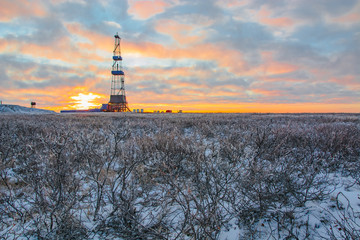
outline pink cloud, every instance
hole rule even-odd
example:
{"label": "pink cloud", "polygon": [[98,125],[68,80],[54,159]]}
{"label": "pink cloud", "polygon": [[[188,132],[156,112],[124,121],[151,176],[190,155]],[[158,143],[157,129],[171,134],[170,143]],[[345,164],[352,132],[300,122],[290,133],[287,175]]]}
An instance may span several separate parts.
{"label": "pink cloud", "polygon": [[332,78],[329,80],[332,82],[334,82],[338,84],[347,86],[348,88],[352,90],[356,90],[360,91],[360,81],[355,77],[357,76],[347,75],[342,77]]}
{"label": "pink cloud", "polygon": [[86,0],[52,0],[50,1],[54,4],[61,4],[66,2],[70,2],[82,4],[86,4]]}
{"label": "pink cloud", "polygon": [[191,82],[186,82],[178,80],[172,80],[168,81],[170,84],[176,86],[178,88],[188,88],[193,90],[197,89],[204,89],[208,88],[208,86],[204,84],[200,84]]}
{"label": "pink cloud", "polygon": [[264,6],[263,6],[258,13],[259,22],[265,25],[268,25],[276,27],[290,27],[294,25],[296,23],[291,18],[285,17],[273,17],[273,13],[267,8]]}
{"label": "pink cloud", "polygon": [[166,8],[171,7],[174,2],[175,1],[154,0],[130,0],[129,3],[130,6],[128,10],[128,13],[139,19],[147,19],[157,14],[164,12]]}
{"label": "pink cloud", "polygon": [[251,93],[252,92],[256,94],[259,94],[265,96],[279,96],[284,95],[279,91],[272,90],[260,89],[251,89]]}
{"label": "pink cloud", "polygon": [[10,44],[9,43],[7,40],[0,38],[0,53],[6,52],[11,51],[9,52],[13,51],[15,46]]}
{"label": "pink cloud", "polygon": [[[236,50],[228,49],[226,45],[219,43],[215,44],[209,43],[194,43],[186,48],[180,47],[166,46],[158,43],[148,42],[131,42],[125,40],[123,47],[124,52],[128,54],[134,54],[142,56],[166,59],[173,58],[179,59],[184,58],[203,60],[216,61],[220,67],[228,68],[231,71],[239,73],[244,69],[245,62],[242,58],[242,53]],[[91,43],[78,43],[76,44],[81,45],[88,49],[100,49],[106,51],[112,51],[113,39],[109,36],[91,32],[90,30],[84,29],[82,25],[74,23],[75,24],[67,24],[66,27],[71,34],[77,35],[89,40]],[[191,29],[191,26],[175,23],[180,29]]]}
{"label": "pink cloud", "polygon": [[351,13],[350,13],[335,19],[336,21],[344,23],[358,23],[360,20],[360,13],[357,13],[353,12]]}
{"label": "pink cloud", "polygon": [[175,41],[181,45],[187,45],[201,42],[204,38],[204,31],[197,31],[193,25],[180,23],[174,20],[168,19],[164,19],[157,21],[155,28],[158,32],[171,36]]}
{"label": "pink cloud", "polygon": [[[40,45],[33,43],[26,43],[25,41],[0,39],[0,52],[7,52],[20,53],[35,57],[46,58],[52,60],[60,60],[69,63],[79,63],[87,60],[90,55],[92,60],[101,61],[105,59],[95,53],[96,48],[93,48],[93,44],[90,48],[84,48],[84,50],[79,50],[78,45],[72,42],[69,37],[62,37],[55,42],[51,45]],[[110,49],[108,46],[108,52]],[[61,49],[61,51],[58,50]]]}
{"label": "pink cloud", "polygon": [[192,67],[174,67],[169,69],[157,68],[146,68],[136,67],[134,70],[134,72],[143,76],[143,75],[147,75],[166,76],[170,78],[171,78],[179,76],[192,76],[195,74],[194,73],[191,68]]}
{"label": "pink cloud", "polygon": [[32,1],[22,0],[2,0],[1,2],[0,13],[0,22],[5,22],[10,21],[14,18],[21,16],[39,16],[41,17],[46,15],[46,11],[41,1],[37,0]]}
{"label": "pink cloud", "polygon": [[242,58],[242,52],[231,49],[228,49],[225,45],[221,44],[214,44],[208,43],[196,44],[191,46],[187,48],[176,48],[166,47],[160,44],[147,42],[136,43],[132,42],[126,42],[126,52],[131,53],[139,54],[143,56],[161,58],[172,58],[179,59],[186,58],[198,60],[203,60],[214,61],[218,63],[220,67],[228,68],[231,71],[235,73],[241,73],[244,68],[244,62]]}
{"label": "pink cloud", "polygon": [[353,9],[345,14],[341,16],[340,16],[330,19],[331,22],[343,24],[356,24],[360,22],[360,3],[358,3]]}
{"label": "pink cloud", "polygon": [[264,67],[264,71],[267,75],[271,75],[288,73],[294,71],[298,69],[298,67],[294,65],[282,62],[277,62],[273,61],[275,62],[270,62],[265,64]]}
{"label": "pink cloud", "polygon": [[241,7],[247,5],[249,2],[249,0],[223,0],[218,2],[217,1],[218,6],[223,7],[232,8]]}
{"label": "pink cloud", "polygon": [[261,52],[262,59],[262,63],[257,66],[254,66],[243,72],[246,75],[250,75],[264,78],[265,77],[271,75],[283,74],[295,71],[299,69],[299,66],[294,65],[289,63],[276,61],[273,56],[274,52],[270,51],[265,51]]}
{"label": "pink cloud", "polygon": [[85,29],[81,24],[77,23],[68,23],[70,24],[66,24],[66,27],[69,32],[74,35],[77,35],[81,37],[90,41],[90,44],[89,42],[83,43],[77,43],[81,50],[82,47],[86,49],[95,49],[93,50],[100,49],[106,51],[112,51],[113,43],[114,40],[109,36],[104,35]]}
{"label": "pink cloud", "polygon": [[[19,43],[18,45],[20,53],[21,52],[35,57],[39,57],[59,60],[70,63],[79,63],[84,60],[87,60],[89,54],[84,51],[80,51],[71,43],[69,39],[65,38],[57,40],[56,44],[51,46],[47,46],[34,44],[29,44]],[[91,59],[101,61],[104,59],[95,54],[91,54]],[[58,50],[61,49],[61,51]]]}

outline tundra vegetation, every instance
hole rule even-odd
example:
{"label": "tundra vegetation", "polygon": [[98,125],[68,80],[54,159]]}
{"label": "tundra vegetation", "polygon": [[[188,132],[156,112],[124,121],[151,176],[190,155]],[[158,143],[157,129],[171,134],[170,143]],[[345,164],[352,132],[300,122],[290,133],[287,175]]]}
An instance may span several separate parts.
{"label": "tundra vegetation", "polygon": [[9,239],[231,239],[360,239],[360,115],[356,114],[108,114],[41,115],[0,115],[0,238]]}

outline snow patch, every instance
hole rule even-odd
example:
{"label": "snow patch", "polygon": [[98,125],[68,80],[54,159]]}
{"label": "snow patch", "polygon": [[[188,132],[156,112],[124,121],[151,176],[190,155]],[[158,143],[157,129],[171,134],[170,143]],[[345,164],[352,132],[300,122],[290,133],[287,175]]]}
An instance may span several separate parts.
{"label": "snow patch", "polygon": [[55,112],[50,110],[39,109],[33,108],[29,108],[17,105],[0,105],[0,114],[55,114]]}

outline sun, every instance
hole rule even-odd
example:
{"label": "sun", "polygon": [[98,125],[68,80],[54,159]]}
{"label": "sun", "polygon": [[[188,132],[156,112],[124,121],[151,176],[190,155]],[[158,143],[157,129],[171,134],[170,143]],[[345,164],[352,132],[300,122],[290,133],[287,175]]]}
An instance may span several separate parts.
{"label": "sun", "polygon": [[88,93],[86,94],[80,93],[76,96],[71,96],[70,98],[74,100],[75,100],[75,104],[71,105],[72,108],[79,109],[88,109],[93,108],[99,105],[95,100],[101,98],[101,96],[93,93]]}

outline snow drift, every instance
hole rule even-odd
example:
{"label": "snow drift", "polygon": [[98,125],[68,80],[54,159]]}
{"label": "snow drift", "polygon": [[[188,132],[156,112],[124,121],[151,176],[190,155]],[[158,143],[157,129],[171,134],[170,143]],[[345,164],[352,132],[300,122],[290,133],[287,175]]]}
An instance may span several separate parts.
{"label": "snow drift", "polygon": [[17,105],[0,105],[0,113],[19,114],[51,114],[55,113],[54,111],[41,109],[31,108],[29,108]]}

